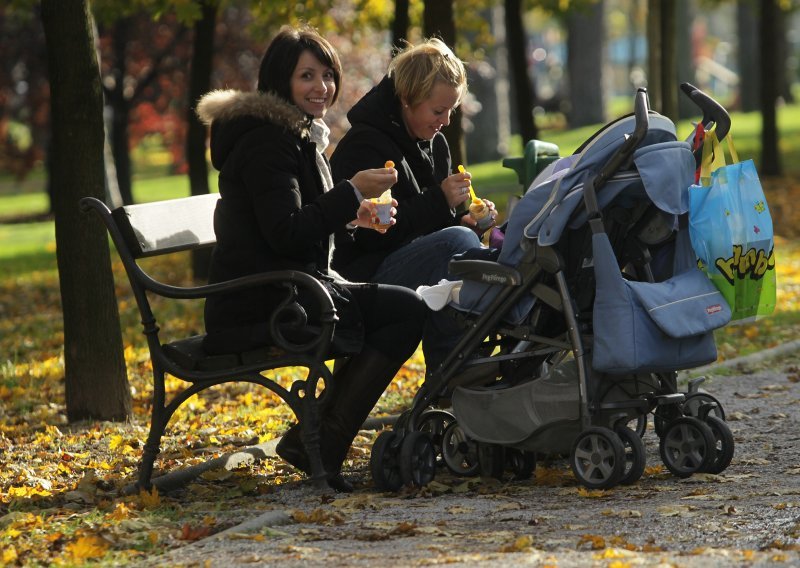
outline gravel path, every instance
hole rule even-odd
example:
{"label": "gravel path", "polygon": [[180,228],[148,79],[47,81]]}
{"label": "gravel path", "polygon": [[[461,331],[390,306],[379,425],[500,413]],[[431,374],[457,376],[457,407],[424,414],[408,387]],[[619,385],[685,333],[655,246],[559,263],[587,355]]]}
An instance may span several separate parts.
{"label": "gravel path", "polygon": [[307,483],[289,484],[273,494],[255,498],[248,522],[148,561],[146,565],[181,566],[279,565],[285,567],[316,565],[355,566],[448,564],[458,566],[675,566],[688,567],[800,565],[800,352],[782,349],[779,359],[751,358],[736,366],[719,367],[702,387],[722,401],[737,446],[731,465],[721,475],[697,474],[685,480],[673,476],[662,465],[656,436],[650,427],[644,437],[648,468],[639,482],[605,491],[588,491],[578,486],[563,459],[539,462],[535,480],[522,482],[456,478],[443,470],[429,487],[390,495],[375,492],[365,471],[355,472],[357,491],[348,495],[319,493]]}

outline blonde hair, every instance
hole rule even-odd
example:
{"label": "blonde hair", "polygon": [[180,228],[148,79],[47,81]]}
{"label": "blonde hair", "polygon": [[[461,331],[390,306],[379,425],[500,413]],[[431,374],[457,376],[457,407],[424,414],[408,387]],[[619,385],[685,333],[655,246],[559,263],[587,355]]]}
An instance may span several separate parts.
{"label": "blonde hair", "polygon": [[457,58],[449,47],[441,40],[437,38],[429,38],[424,43],[414,46],[409,44],[395,56],[389,65],[388,74],[393,79],[396,93],[405,104],[415,106],[430,97],[436,82],[442,82],[456,89],[459,94],[457,107],[466,92],[467,83],[466,72],[463,62]]}

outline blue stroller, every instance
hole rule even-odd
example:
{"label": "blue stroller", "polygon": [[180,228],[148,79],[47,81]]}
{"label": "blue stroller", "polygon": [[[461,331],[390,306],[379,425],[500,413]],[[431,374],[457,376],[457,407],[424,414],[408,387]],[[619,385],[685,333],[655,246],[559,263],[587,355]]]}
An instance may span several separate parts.
{"label": "blue stroller", "polygon": [[[451,263],[450,274],[461,281],[458,297],[444,308],[465,332],[439,368],[432,371],[396,424],[376,437],[369,466],[377,489],[394,491],[405,485],[423,486],[434,479],[437,467],[446,466],[453,474],[502,477],[509,469],[517,480],[532,477],[538,455],[566,455],[578,483],[593,489],[637,482],[646,468],[643,436],[651,415],[663,463],[675,476],[686,477],[698,472],[720,473],[731,463],[735,444],[720,401],[698,388],[703,378],[693,380],[685,393],[678,390],[677,371],[713,362],[717,357],[713,331],[729,322],[731,312],[723,297],[697,267],[687,230],[688,193],[699,158],[688,142],[677,140],[673,122],[649,109],[646,92],[641,88],[635,97],[633,114],[608,124],[583,144],[573,155],[552,162],[538,175],[508,218],[502,251],[483,249]],[[681,89],[703,110],[702,127],[724,137],[731,124],[727,113],[716,101],[687,83]]]}

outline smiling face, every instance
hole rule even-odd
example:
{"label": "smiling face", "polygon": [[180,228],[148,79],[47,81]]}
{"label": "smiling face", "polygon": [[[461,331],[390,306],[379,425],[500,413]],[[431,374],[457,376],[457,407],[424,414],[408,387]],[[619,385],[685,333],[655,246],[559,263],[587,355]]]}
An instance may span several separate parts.
{"label": "smiling face", "polygon": [[444,126],[449,125],[451,113],[460,101],[460,93],[458,89],[445,83],[436,81],[429,97],[415,106],[407,105],[403,100],[402,114],[403,120],[408,131],[412,138],[430,140]]}
{"label": "smiling face", "polygon": [[316,118],[323,118],[333,100],[336,89],[334,70],[320,62],[311,51],[306,50],[301,53],[292,75],[290,83],[292,102],[304,112]]}

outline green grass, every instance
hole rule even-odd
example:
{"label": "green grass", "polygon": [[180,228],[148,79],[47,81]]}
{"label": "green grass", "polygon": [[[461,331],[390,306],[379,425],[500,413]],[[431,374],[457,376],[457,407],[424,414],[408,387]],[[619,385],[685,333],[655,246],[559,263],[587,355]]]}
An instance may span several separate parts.
{"label": "green grass", "polygon": [[10,261],[14,260],[14,272],[21,268],[27,268],[26,273],[32,265],[39,266],[47,263],[47,258],[54,258],[55,246],[54,222],[46,222],[10,224],[0,224],[0,264],[0,275],[11,269],[12,265]]}

